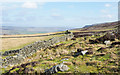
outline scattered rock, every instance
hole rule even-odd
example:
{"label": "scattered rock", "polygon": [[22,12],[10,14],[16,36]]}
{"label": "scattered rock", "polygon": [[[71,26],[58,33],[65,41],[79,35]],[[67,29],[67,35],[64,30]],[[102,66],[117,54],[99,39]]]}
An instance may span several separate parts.
{"label": "scattered rock", "polygon": [[87,50],[83,51],[81,51],[82,55],[84,55],[89,51]]}
{"label": "scattered rock", "polygon": [[49,74],[50,75],[58,72],[59,71],[63,72],[68,70],[70,68],[68,66],[63,64],[63,63],[60,64],[52,67],[52,68],[45,70],[45,74]]}
{"label": "scattered rock", "polygon": [[107,49],[102,47],[97,50],[99,52],[100,51],[104,51],[102,50]]}
{"label": "scattered rock", "polygon": [[109,41],[104,41],[104,42],[106,45],[107,46],[111,44],[111,42]]}

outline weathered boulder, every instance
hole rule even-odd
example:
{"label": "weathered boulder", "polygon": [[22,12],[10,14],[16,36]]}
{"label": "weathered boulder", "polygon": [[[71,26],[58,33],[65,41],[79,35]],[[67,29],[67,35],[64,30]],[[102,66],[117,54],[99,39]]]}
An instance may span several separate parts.
{"label": "weathered boulder", "polygon": [[58,72],[59,71],[63,72],[68,70],[70,68],[68,66],[63,64],[63,63],[60,64],[52,67],[52,68],[45,70],[45,74],[49,74],[50,75]]}
{"label": "weathered boulder", "polygon": [[82,55],[84,55],[89,51],[87,50],[83,51],[81,51]]}
{"label": "weathered boulder", "polygon": [[104,42],[106,45],[107,46],[111,45],[111,43],[108,39],[108,41],[104,41]]}

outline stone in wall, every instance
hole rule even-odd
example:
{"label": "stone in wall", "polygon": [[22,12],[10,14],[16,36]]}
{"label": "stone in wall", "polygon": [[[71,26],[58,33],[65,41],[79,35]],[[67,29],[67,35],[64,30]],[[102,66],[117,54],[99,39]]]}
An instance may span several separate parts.
{"label": "stone in wall", "polygon": [[68,34],[60,37],[54,37],[46,41],[39,41],[32,44],[24,47],[25,48],[17,49],[20,51],[13,51],[13,53],[16,52],[18,52],[18,54],[14,56],[8,56],[5,60],[4,58],[4,63],[2,64],[6,65],[13,64],[21,63],[21,61],[25,59],[27,57],[31,56],[35,53],[36,53],[37,50],[39,50],[47,48],[52,46],[57,43],[64,41],[65,41],[74,37],[72,34]]}

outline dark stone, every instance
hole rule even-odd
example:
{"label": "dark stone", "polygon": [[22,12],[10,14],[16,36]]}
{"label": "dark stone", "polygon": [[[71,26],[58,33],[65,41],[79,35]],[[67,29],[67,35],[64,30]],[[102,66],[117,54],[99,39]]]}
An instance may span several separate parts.
{"label": "dark stone", "polygon": [[75,36],[74,38],[70,39],[72,40],[76,40]]}
{"label": "dark stone", "polygon": [[110,45],[112,46],[109,46],[109,48],[113,48],[115,45],[120,45],[120,42],[114,42]]}
{"label": "dark stone", "polygon": [[20,66],[16,66],[16,68],[20,68]]}
{"label": "dark stone", "polygon": [[90,44],[92,44],[96,43],[96,41],[89,39]]}
{"label": "dark stone", "polygon": [[88,41],[92,44],[97,43],[105,43],[103,42],[107,40],[114,41],[116,37],[115,36],[113,33],[107,33],[102,37],[98,38],[94,40],[90,40]]}
{"label": "dark stone", "polygon": [[17,68],[16,66],[11,69],[12,70],[14,69]]}
{"label": "dark stone", "polygon": [[31,62],[31,66],[34,66],[32,67],[36,66],[36,63],[35,62]]}
{"label": "dark stone", "polygon": [[102,50],[107,49],[102,47],[97,50],[98,51],[104,51]]}
{"label": "dark stone", "polygon": [[77,52],[80,52],[84,50],[80,48],[79,48],[78,47]]}
{"label": "dark stone", "polygon": [[26,67],[28,65],[30,65],[30,63],[26,63]]}
{"label": "dark stone", "polygon": [[104,53],[98,53],[100,54],[96,54],[96,56],[104,56],[106,54]]}
{"label": "dark stone", "polygon": [[84,40],[86,40],[87,39],[85,35]]}
{"label": "dark stone", "polygon": [[22,64],[21,67],[26,68],[26,64]]}
{"label": "dark stone", "polygon": [[114,42],[110,45],[120,45],[120,42]]}
{"label": "dark stone", "polygon": [[68,29],[67,31],[66,29],[65,34],[70,34],[71,33]]}
{"label": "dark stone", "polygon": [[23,73],[28,73],[29,72],[29,68],[24,68],[23,71]]}

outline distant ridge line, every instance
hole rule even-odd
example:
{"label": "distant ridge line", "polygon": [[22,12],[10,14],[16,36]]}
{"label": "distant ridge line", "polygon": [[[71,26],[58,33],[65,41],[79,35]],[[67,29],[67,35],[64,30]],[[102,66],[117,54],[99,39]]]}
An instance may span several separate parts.
{"label": "distant ridge line", "polygon": [[0,37],[1,38],[23,38],[32,37],[36,37],[49,36],[54,35],[65,34],[63,33],[57,33],[53,34],[42,35],[30,36],[22,36],[10,37]]}

